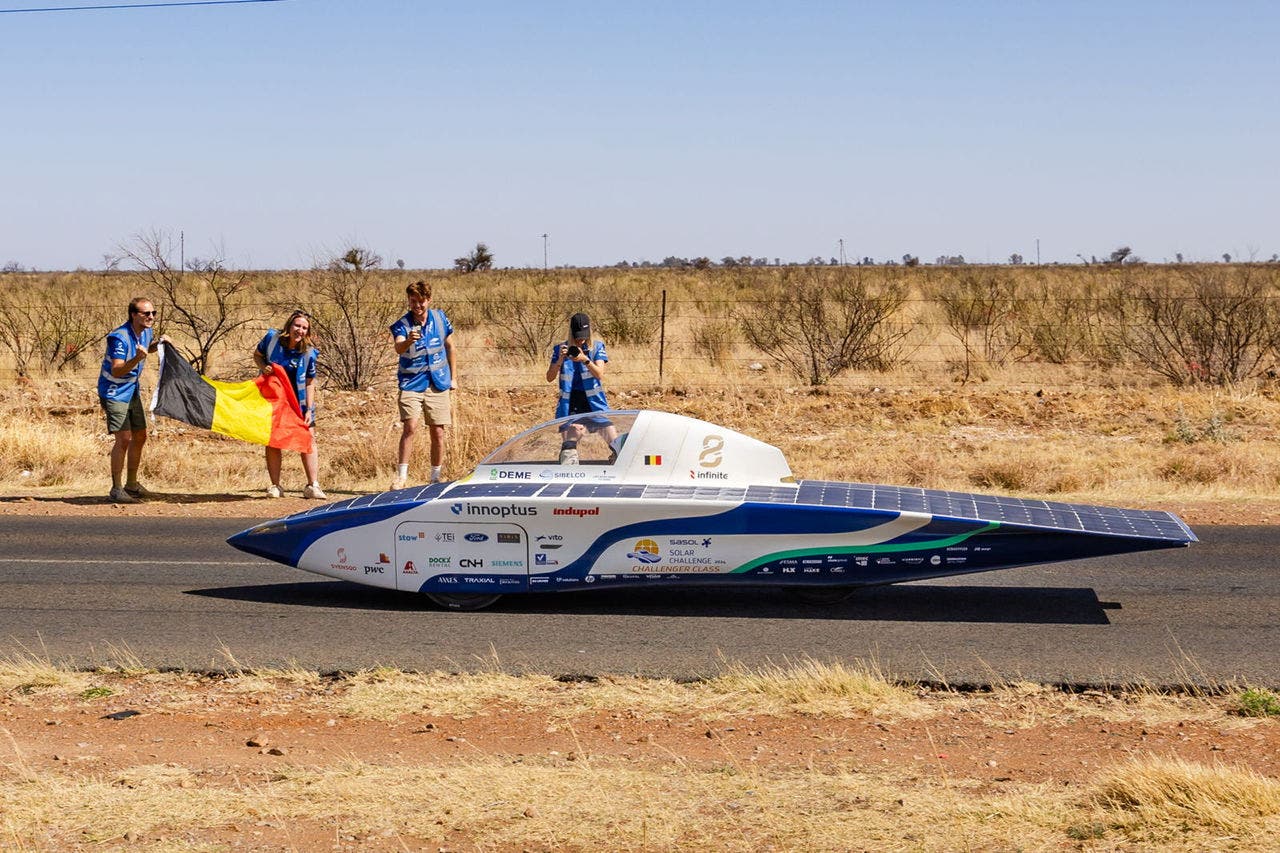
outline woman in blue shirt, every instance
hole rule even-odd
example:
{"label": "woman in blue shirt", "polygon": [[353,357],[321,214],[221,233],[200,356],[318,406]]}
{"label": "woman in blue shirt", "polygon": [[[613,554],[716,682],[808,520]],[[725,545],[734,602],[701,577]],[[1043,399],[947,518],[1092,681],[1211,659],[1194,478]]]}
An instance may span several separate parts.
{"label": "woman in blue shirt", "polygon": [[[314,383],[317,371],[318,352],[311,337],[310,315],[297,309],[289,317],[282,328],[270,330],[258,344],[253,354],[256,363],[265,376],[274,372],[273,365],[280,365],[284,370],[294,391],[304,418],[312,432],[313,450],[300,455],[307,481],[303,496],[310,499],[328,499],[318,482],[318,452],[314,439],[316,399]],[[282,463],[282,450],[268,446],[265,450],[267,468],[271,483],[267,490],[268,497],[275,498],[284,497],[280,482]]]}

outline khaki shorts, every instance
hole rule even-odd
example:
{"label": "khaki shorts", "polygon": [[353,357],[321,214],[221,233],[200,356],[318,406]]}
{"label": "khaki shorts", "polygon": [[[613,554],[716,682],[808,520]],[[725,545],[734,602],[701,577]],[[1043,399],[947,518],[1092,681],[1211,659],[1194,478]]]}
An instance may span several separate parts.
{"label": "khaki shorts", "polygon": [[140,394],[136,392],[129,402],[113,401],[100,397],[100,404],[106,416],[107,432],[112,434],[126,430],[130,431],[147,430],[147,425]]}
{"label": "khaki shorts", "polygon": [[420,419],[433,426],[451,426],[451,395],[449,390],[441,391],[430,390],[422,392],[400,390],[398,399],[400,418],[402,422]]}

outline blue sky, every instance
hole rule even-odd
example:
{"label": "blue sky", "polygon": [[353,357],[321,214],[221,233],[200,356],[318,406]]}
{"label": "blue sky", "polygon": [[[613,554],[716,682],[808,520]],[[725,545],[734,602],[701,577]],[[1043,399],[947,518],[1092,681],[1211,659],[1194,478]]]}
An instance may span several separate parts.
{"label": "blue sky", "polygon": [[[547,233],[551,264],[600,264],[678,256],[832,257],[842,239],[849,258],[954,255],[1001,262],[1012,253],[1064,262],[1129,245],[1145,259],[1270,256],[1280,249],[1280,4],[1173,2],[774,3],[758,2],[557,3],[286,0],[226,6],[0,14],[0,259],[42,269],[94,268],[131,234],[156,228],[185,233],[188,258],[216,253],[244,267],[300,267],[353,241],[414,267],[444,267],[480,240],[490,244],[500,266],[540,266]],[[0,0],[0,9],[92,3]]]}

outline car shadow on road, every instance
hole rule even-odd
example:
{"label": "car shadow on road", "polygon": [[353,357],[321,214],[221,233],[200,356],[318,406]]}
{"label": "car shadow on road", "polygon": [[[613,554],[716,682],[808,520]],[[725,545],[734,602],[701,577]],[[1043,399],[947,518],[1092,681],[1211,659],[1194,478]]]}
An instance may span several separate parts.
{"label": "car shadow on road", "polygon": [[1110,625],[1106,610],[1121,609],[1118,603],[1100,601],[1092,588],[906,584],[862,589],[838,603],[816,604],[806,602],[789,590],[774,588],[723,589],[712,588],[588,590],[552,595],[506,595],[490,608],[471,614],[443,612],[422,595],[378,589],[340,581],[306,581],[293,583],[249,585],[186,590],[187,594],[230,600],[279,605],[385,611],[433,611],[448,617],[495,617],[518,614],[605,616],[634,615],[676,618],[697,617],[917,622]]}

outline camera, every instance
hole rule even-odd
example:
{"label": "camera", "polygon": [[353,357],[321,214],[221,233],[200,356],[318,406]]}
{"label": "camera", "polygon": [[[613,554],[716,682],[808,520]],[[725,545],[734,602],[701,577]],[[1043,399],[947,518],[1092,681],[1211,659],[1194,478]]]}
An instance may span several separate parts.
{"label": "camera", "polygon": [[575,358],[581,353],[581,349],[576,345],[569,345],[567,348],[567,353],[569,358]]}

